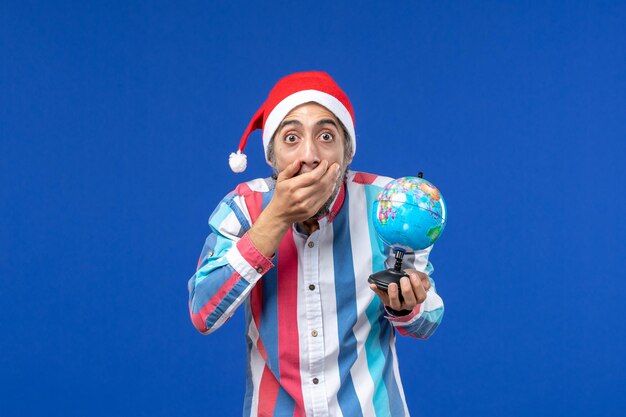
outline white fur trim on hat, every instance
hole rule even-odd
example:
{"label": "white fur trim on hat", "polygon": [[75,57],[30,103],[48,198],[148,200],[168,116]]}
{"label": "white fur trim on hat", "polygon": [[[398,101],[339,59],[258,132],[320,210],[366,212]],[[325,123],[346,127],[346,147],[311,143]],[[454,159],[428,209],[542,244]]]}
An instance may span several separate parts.
{"label": "white fur trim on hat", "polygon": [[356,149],[354,122],[349,112],[343,104],[338,99],[331,95],[317,90],[302,90],[291,95],[282,100],[278,105],[276,105],[267,118],[263,130],[263,145],[267,161],[267,150],[269,143],[275,132],[286,115],[297,106],[310,102],[315,102],[325,107],[333,113],[341,122],[345,127],[350,137],[352,144],[352,156],[354,156]]}

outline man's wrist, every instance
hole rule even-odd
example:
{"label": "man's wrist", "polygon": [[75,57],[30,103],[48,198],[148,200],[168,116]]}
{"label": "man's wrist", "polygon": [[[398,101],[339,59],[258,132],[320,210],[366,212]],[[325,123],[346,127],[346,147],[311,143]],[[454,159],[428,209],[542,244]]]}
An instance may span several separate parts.
{"label": "man's wrist", "polygon": [[388,306],[386,306],[387,312],[394,316],[400,317],[405,316],[406,316],[412,313],[412,310],[395,310]]}
{"label": "man's wrist", "polygon": [[274,200],[271,200],[267,206],[262,212],[257,221],[260,220],[265,224],[270,224],[271,223],[270,227],[272,227],[276,230],[283,230],[286,232],[293,223],[287,219],[283,218],[283,211],[279,208],[275,210]]}
{"label": "man's wrist", "polygon": [[248,232],[248,235],[253,245],[264,255],[271,258],[275,253],[280,242],[291,225],[281,220],[278,216],[274,216],[270,211],[268,206],[261,214],[257,220],[252,226]]}

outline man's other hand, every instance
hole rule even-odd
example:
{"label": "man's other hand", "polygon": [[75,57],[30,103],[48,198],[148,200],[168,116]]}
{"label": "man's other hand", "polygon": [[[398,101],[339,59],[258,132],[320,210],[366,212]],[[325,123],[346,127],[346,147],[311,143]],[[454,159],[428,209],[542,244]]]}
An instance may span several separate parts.
{"label": "man's other hand", "polygon": [[[387,292],[382,291],[374,284],[370,284],[370,288],[375,292],[386,306],[396,311],[407,310],[413,310],[419,304],[423,303],[426,299],[426,294],[430,288],[430,281],[428,275],[414,269],[407,269],[403,271],[408,275],[401,278],[400,283],[400,289],[396,283],[389,284]],[[400,290],[404,301],[400,303],[399,295]]]}

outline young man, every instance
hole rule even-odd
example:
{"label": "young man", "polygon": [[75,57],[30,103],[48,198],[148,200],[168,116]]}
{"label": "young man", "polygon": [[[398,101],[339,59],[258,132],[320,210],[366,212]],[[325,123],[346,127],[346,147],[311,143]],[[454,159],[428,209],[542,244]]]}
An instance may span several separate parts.
{"label": "young man", "polygon": [[241,153],[251,132],[262,128],[266,160],[275,171],[272,178],[254,180],[241,184],[223,199],[208,221],[211,231],[203,248],[195,275],[189,281],[191,320],[200,332],[207,334],[217,329],[243,304],[246,314],[248,361],[248,377],[244,408],[244,416],[407,416],[408,412],[399,374],[395,346],[395,330],[404,335],[425,339],[435,331],[443,316],[443,303],[429,277],[433,269],[427,258],[431,248],[405,256],[403,266],[408,275],[401,280],[400,288],[392,283],[386,294],[367,282],[369,275],[393,265],[393,254],[377,239],[371,220],[373,203],[378,193],[391,179],[347,170],[356,150],[353,109],[347,97],[330,76],[320,71],[291,74],[278,82],[245,131],[237,153],[231,155],[231,166],[237,173],[245,169],[245,156]]}

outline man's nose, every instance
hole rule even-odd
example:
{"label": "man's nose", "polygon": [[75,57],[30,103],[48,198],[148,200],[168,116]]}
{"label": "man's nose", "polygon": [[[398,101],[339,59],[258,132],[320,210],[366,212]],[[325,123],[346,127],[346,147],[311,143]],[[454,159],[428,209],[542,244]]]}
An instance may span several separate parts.
{"label": "man's nose", "polygon": [[303,141],[302,148],[302,153],[301,157],[303,162],[304,163],[314,168],[320,163],[320,158],[317,143],[314,138],[308,137]]}

